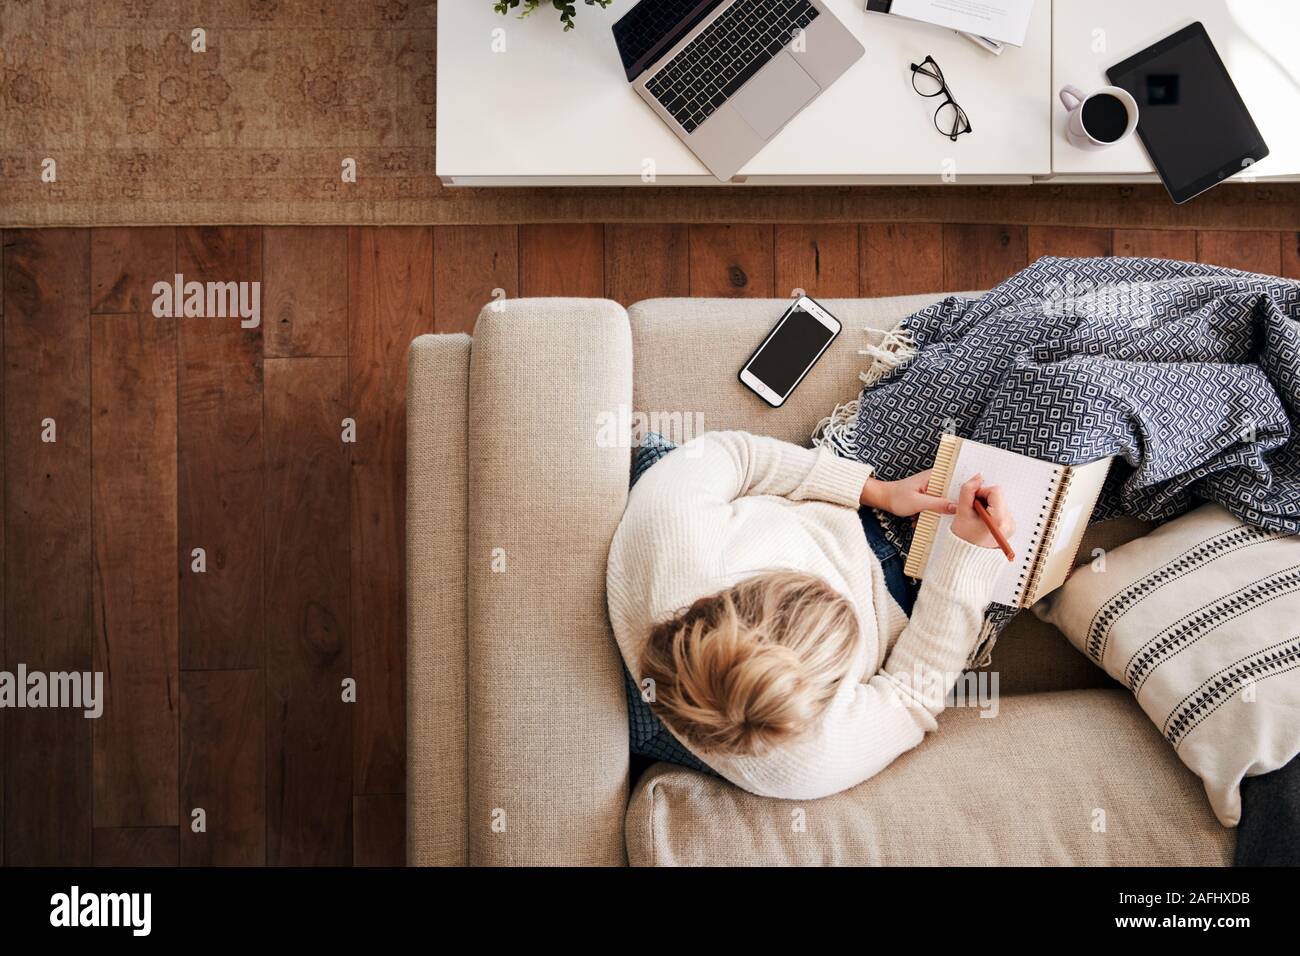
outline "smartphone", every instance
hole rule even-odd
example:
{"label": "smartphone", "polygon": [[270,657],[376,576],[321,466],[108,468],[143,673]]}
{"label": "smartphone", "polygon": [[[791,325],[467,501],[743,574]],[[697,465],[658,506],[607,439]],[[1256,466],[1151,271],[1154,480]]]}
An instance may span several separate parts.
{"label": "smartphone", "polygon": [[772,407],[780,407],[803,379],[841,331],[841,323],[813,299],[803,296],[793,303],[739,372],[739,380]]}

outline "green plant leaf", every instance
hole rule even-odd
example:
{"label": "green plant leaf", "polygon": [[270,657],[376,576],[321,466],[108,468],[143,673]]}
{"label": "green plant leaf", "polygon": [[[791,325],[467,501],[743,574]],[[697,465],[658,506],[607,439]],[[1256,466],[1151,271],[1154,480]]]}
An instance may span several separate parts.
{"label": "green plant leaf", "polygon": [[[548,0],[493,0],[493,11],[504,15],[522,7],[519,14],[520,19],[527,17],[545,4]],[[575,28],[575,18],[577,10],[574,0],[549,0],[550,6],[556,10],[566,32]],[[587,6],[597,6],[607,9],[614,0],[583,0]]]}

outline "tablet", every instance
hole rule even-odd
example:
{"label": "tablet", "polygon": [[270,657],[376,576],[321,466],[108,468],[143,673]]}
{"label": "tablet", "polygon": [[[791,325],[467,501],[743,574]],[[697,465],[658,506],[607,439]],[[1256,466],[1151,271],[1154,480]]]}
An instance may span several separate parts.
{"label": "tablet", "polygon": [[1132,93],[1139,107],[1138,135],[1175,203],[1182,203],[1267,156],[1269,151],[1202,23],[1196,22],[1108,69],[1109,82]]}

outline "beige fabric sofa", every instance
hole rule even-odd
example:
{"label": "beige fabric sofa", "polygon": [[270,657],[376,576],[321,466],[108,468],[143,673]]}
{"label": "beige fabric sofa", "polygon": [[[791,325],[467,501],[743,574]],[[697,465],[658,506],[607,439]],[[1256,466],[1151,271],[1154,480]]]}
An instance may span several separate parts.
{"label": "beige fabric sofa", "polygon": [[[995,718],[969,707],[946,710],[939,731],[876,777],[850,791],[819,801],[769,801],[692,771],[657,764],[630,786],[624,684],[605,609],[604,578],[607,548],[626,502],[630,448],[607,435],[634,411],[662,413],[669,432],[739,428],[805,443],[819,417],[857,392],[864,328],[883,330],[939,296],[826,301],[846,330],[784,408],[773,411],[738,384],[735,372],[787,303],[779,301],[653,300],[626,309],[604,300],[541,299],[500,302],[483,310],[473,335],[422,336],[411,345],[408,394],[407,588],[408,861],[416,865],[513,864],[1223,864],[1230,861],[1234,836],[1215,821],[1198,780],[1187,771],[1131,699],[1049,627],[1025,612],[1004,636],[991,659],[1001,690]],[[1085,547],[1128,540],[1144,530],[1135,522],[1109,522],[1093,527]]]}

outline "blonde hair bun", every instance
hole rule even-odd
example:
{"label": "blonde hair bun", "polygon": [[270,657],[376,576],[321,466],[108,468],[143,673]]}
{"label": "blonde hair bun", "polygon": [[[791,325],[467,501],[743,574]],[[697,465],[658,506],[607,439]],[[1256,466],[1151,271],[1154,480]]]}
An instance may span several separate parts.
{"label": "blonde hair bun", "polygon": [[825,711],[850,665],[861,633],[852,604],[822,579],[802,573],[783,571],[761,574],[717,594],[697,600],[691,607],[653,629],[641,660],[641,677],[654,681],[654,709],[675,733],[704,753],[756,756],[807,731]]}

